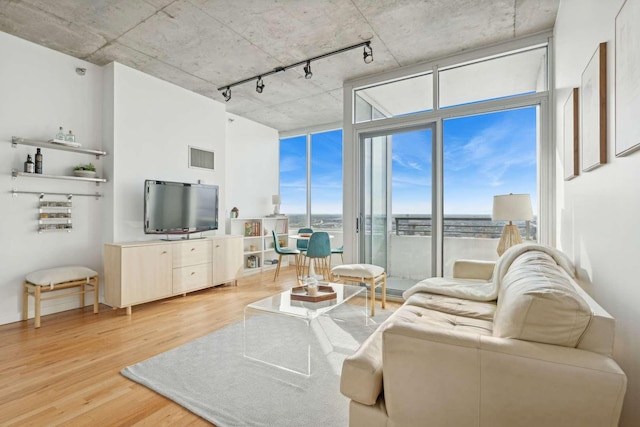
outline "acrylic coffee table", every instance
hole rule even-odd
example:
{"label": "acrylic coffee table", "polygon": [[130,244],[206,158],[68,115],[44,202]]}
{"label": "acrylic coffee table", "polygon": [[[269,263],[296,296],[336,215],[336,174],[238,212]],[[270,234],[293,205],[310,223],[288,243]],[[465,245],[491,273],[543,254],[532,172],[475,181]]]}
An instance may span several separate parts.
{"label": "acrylic coffee table", "polygon": [[[363,315],[363,324],[368,324],[369,318],[367,314],[367,291],[366,287],[333,283],[320,282],[321,285],[327,285],[332,287],[336,293],[336,299],[318,302],[308,302],[291,299],[291,289],[249,304],[244,308],[243,337],[243,357],[306,376],[311,376],[311,346],[313,337],[312,328],[314,321],[319,317],[327,314],[356,296],[364,296]],[[258,314],[263,317],[257,319]]]}

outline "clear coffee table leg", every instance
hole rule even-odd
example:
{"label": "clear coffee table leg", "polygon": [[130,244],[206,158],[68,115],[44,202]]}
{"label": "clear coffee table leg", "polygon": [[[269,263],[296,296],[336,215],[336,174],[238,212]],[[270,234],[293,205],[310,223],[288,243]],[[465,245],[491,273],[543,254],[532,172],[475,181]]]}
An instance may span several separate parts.
{"label": "clear coffee table leg", "polygon": [[[311,376],[311,341],[312,337],[311,324],[311,319],[282,315],[256,310],[245,306],[243,322],[243,357],[287,371],[306,376]],[[277,330],[270,329],[268,324],[262,323],[260,317],[270,322],[274,321],[279,324],[283,324],[285,330],[289,328],[297,328],[306,338],[302,343],[294,339],[282,342],[288,338],[279,335]]]}

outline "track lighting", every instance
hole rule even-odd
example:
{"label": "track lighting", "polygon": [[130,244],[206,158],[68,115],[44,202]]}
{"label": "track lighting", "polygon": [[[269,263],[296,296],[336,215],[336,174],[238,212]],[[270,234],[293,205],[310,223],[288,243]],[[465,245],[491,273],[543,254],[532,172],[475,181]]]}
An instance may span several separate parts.
{"label": "track lighting", "polygon": [[222,94],[227,102],[231,99],[231,89],[230,87],[226,87],[226,89]]}
{"label": "track lighting", "polygon": [[313,75],[313,74],[311,71],[311,60],[307,61],[306,65],[304,68],[305,75],[305,79],[311,79]]}
{"label": "track lighting", "polygon": [[372,62],[373,62],[373,54],[372,49],[369,43],[368,43],[364,46],[363,51],[363,56],[364,62],[368,64]]}
{"label": "track lighting", "polygon": [[257,79],[256,84],[256,90],[258,93],[262,93],[265,85],[262,78],[267,76],[306,64],[303,69],[304,69],[306,79],[311,79],[313,75],[311,71],[311,61],[314,61],[361,47],[364,47],[364,51],[363,55],[365,64],[373,62],[373,55],[370,41],[360,42],[360,43],[310,58],[285,66],[278,66],[267,72],[229,84],[222,86],[217,89],[222,92],[222,94],[227,102],[231,99],[231,87],[250,82]]}

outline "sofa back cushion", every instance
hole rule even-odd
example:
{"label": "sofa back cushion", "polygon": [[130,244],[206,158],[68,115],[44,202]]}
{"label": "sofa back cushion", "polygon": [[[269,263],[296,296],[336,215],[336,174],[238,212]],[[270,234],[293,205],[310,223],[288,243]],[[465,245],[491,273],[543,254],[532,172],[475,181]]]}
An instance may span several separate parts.
{"label": "sofa back cushion", "polygon": [[570,281],[571,280],[548,254],[537,251],[530,251],[522,254],[513,262],[501,283],[494,322],[493,336],[518,339],[571,347],[576,347],[590,322],[592,315],[589,305],[575,290]]}

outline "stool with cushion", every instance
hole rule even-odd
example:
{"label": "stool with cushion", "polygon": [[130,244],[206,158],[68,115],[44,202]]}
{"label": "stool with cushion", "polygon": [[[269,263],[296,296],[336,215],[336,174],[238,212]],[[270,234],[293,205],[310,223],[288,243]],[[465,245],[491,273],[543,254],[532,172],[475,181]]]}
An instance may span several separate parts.
{"label": "stool with cushion", "polygon": [[[98,313],[99,309],[99,278],[97,272],[88,268],[81,266],[70,266],[41,270],[30,273],[26,276],[23,286],[23,301],[22,320],[28,320],[28,299],[30,295],[35,298],[35,327],[39,329],[40,323],[41,301],[67,297],[76,295],[80,295],[81,308],[85,306],[84,295],[88,292],[94,292],[94,313]],[[79,288],[77,292],[63,293],[47,297],[41,297],[42,294],[70,288]]]}
{"label": "stool with cushion", "polygon": [[386,305],[386,274],[384,268],[375,265],[367,264],[347,264],[334,267],[331,271],[332,281],[336,281],[364,283],[370,285],[371,301],[371,316],[375,315],[375,288],[381,286],[381,307],[384,309]]}

